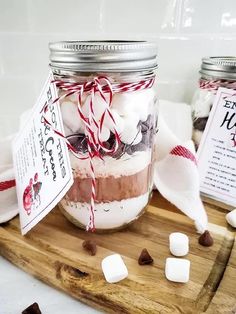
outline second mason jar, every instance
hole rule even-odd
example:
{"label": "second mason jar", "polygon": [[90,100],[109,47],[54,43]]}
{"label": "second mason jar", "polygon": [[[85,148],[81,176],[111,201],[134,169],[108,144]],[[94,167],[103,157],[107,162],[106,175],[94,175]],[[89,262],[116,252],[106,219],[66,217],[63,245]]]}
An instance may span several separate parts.
{"label": "second mason jar", "polygon": [[198,147],[200,143],[206,124],[208,120],[209,114],[213,104],[216,93],[219,87],[223,87],[232,89],[236,89],[236,57],[224,56],[218,57],[206,57],[202,59],[202,63],[200,72],[201,76],[199,82],[199,86],[193,97],[192,104],[193,128],[193,139],[195,143],[196,147]]}
{"label": "second mason jar", "polygon": [[72,149],[70,153],[73,173],[74,183],[61,202],[60,207],[67,218],[80,227],[85,228],[92,220],[97,231],[115,230],[125,226],[139,217],[148,203],[153,186],[152,177],[154,158],[153,154],[154,140],[157,128],[157,104],[155,92],[155,71],[157,67],[156,45],[148,42],[126,41],[91,41],[87,42],[59,42],[50,44],[50,65],[54,75],[58,89],[66,139],[70,144]]}

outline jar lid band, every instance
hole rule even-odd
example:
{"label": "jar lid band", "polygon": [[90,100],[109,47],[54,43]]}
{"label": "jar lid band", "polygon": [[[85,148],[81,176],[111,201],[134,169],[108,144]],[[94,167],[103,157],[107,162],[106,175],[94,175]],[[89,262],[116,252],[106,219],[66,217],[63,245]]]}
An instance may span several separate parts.
{"label": "jar lid band", "polygon": [[153,70],[157,68],[157,44],[145,41],[63,41],[61,42],[57,42],[49,43],[50,55],[50,65],[53,69],[83,72],[127,72],[147,70]]}
{"label": "jar lid band", "polygon": [[202,75],[211,76],[215,78],[223,79],[228,80],[236,80],[236,57],[230,56],[217,56],[215,57],[205,57],[202,59],[202,63],[200,72]]}

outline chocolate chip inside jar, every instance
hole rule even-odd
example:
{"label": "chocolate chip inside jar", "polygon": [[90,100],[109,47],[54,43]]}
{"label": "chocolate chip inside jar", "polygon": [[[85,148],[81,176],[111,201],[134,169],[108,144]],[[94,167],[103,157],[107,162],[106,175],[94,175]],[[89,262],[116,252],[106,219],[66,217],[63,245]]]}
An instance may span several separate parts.
{"label": "chocolate chip inside jar", "polygon": [[[146,121],[139,121],[137,128],[137,132],[133,139],[133,140],[130,144],[124,143],[121,141],[116,151],[113,153],[106,152],[102,147],[100,150],[100,154],[103,156],[110,156],[114,158],[118,159],[126,153],[130,155],[136,152],[143,151],[151,148],[153,144],[153,140],[155,133],[153,118],[153,116],[149,115]],[[85,134],[74,134],[67,137],[70,143],[78,153],[82,153],[84,154],[88,152],[88,147],[87,140]],[[114,133],[111,133],[107,141],[102,143],[106,149],[110,150],[114,149],[116,139]],[[139,143],[135,145],[136,138],[141,134]]]}
{"label": "chocolate chip inside jar", "polygon": [[208,117],[199,117],[195,119],[193,123],[193,140],[195,144],[197,150],[198,146],[199,147],[203,133],[205,129],[208,119]]}
{"label": "chocolate chip inside jar", "polygon": [[200,131],[204,131],[204,130],[206,126],[207,120],[208,122],[208,117],[199,117],[198,119],[197,117],[193,123],[194,130],[195,129]]}

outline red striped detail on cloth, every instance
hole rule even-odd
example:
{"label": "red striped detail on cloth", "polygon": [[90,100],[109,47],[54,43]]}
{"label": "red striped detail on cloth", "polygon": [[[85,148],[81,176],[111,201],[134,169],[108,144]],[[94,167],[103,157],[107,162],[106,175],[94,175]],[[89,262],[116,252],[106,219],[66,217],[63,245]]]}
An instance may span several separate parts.
{"label": "red striped detail on cloth", "polygon": [[170,153],[171,155],[175,155],[178,156],[183,157],[190,160],[195,163],[196,166],[197,164],[197,163],[196,159],[194,155],[191,151],[184,147],[180,145],[179,145],[175,147],[174,147]]}
{"label": "red striped detail on cloth", "polygon": [[16,184],[15,180],[13,180],[15,179],[11,180],[0,182],[0,192],[4,191],[11,188],[15,186]]}

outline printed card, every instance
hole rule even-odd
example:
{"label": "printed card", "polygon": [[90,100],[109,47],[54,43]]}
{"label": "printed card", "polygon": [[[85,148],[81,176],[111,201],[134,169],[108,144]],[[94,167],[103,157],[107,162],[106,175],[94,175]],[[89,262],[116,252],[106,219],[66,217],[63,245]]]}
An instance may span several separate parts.
{"label": "printed card", "polygon": [[[73,183],[73,179],[68,150],[62,137],[55,134],[54,129],[64,134],[63,126],[59,104],[53,102],[58,96],[55,84],[51,83],[54,75],[50,74],[36,103],[32,109],[31,113],[22,129],[20,131],[13,143],[13,160],[16,179],[16,185],[20,217],[20,221],[22,234],[26,234],[31,229],[53,209],[66,193]],[[51,123],[52,127],[44,123],[44,117]],[[45,114],[42,110],[48,104],[48,109]]]}
{"label": "printed card", "polygon": [[211,197],[219,200],[233,206],[236,206],[236,91],[234,90],[223,88],[219,88],[216,95],[215,99],[198,151],[198,162],[200,174],[200,191]]}

